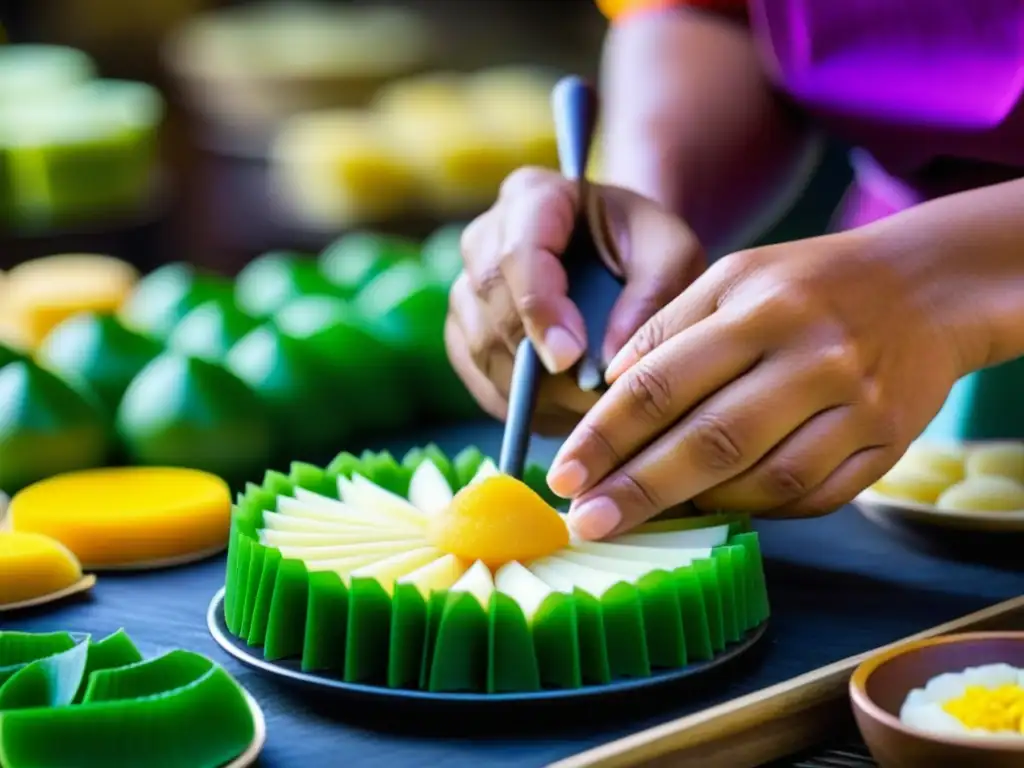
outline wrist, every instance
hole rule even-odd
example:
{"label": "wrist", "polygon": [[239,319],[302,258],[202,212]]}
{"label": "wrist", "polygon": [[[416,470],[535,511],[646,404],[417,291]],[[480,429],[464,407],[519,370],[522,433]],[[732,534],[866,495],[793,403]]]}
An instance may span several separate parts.
{"label": "wrist", "polygon": [[942,339],[949,344],[956,357],[959,376],[1024,355],[1024,261],[1018,248],[1024,234],[1024,184],[1014,182],[934,200],[856,231],[866,251],[885,261],[904,281],[904,291],[910,300],[919,304]]}

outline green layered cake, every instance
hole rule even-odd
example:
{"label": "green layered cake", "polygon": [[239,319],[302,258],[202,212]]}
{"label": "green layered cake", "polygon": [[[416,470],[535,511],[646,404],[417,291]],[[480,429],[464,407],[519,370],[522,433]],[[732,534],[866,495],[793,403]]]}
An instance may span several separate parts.
{"label": "green layered cake", "polygon": [[218,768],[240,756],[257,736],[253,714],[244,691],[223,668],[199,654],[177,649],[146,661],[123,630],[101,639],[79,638],[64,632],[41,634],[0,631],[0,764],[7,768],[133,768]]}
{"label": "green layered cake", "polygon": [[744,516],[718,515],[649,523],[607,542],[585,542],[574,539],[545,484],[543,468],[532,466],[523,483],[499,474],[493,463],[473,447],[450,459],[434,446],[411,451],[400,463],[388,453],[340,454],[326,469],[296,462],[288,475],[268,471],[261,486],[249,485],[234,507],[223,610],[229,631],[271,660],[298,660],[302,669],[356,683],[439,692],[511,693],[605,684],[620,678],[639,678],[711,659],[767,620],[769,611],[758,538]]}

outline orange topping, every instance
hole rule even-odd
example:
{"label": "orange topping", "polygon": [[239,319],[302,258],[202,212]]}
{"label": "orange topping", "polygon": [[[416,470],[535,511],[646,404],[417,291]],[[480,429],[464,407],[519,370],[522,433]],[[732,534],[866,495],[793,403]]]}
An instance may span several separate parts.
{"label": "orange topping", "polygon": [[508,561],[528,561],[549,555],[569,545],[569,531],[561,516],[527,485],[509,476],[499,475],[462,489],[455,497],[448,509],[432,520],[429,531],[430,540],[439,549],[470,561],[481,560],[495,569]]}

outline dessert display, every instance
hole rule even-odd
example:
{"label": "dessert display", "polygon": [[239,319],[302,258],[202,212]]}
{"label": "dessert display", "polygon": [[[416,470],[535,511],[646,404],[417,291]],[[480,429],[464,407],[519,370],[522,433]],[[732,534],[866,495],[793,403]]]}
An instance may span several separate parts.
{"label": "dessert display", "polygon": [[[8,513],[12,535],[42,538],[60,542],[60,548],[92,570],[159,567],[198,559],[224,549],[228,538],[231,499],[228,485],[218,477],[195,470],[176,468],[127,467],[81,471],[56,476],[30,486],[13,496]],[[40,565],[38,576],[54,569]]]}
{"label": "dessert display", "polygon": [[1004,442],[949,444],[918,442],[913,444],[895,466],[870,489],[880,496],[895,500],[934,506],[938,510],[953,512],[1009,512],[1024,511],[1024,442]]}
{"label": "dessert display", "polygon": [[192,106],[224,133],[233,137],[234,152],[241,142],[247,148],[260,147],[281,120],[299,111],[329,107],[367,105],[378,88],[395,78],[412,74],[427,66],[432,55],[433,34],[418,15],[405,8],[364,6],[352,7],[318,3],[270,3],[262,2],[198,14],[173,35],[166,50],[169,66],[181,80]]}
{"label": "dessert display", "polygon": [[204,656],[187,650],[171,650],[146,660],[123,629],[101,639],[61,632],[38,634],[0,630],[0,762],[7,768],[66,768],[70,765],[121,768],[156,766],[163,768],[221,768],[262,743],[263,716],[246,692],[222,667]]}
{"label": "dessert display", "polygon": [[349,227],[391,220],[401,215],[424,214],[433,218],[460,217],[486,208],[495,197],[502,180],[516,168],[526,165],[557,167],[557,151],[549,101],[554,77],[545,71],[519,67],[502,67],[471,73],[435,72],[399,79],[379,89],[371,109],[336,109],[297,114],[281,127],[270,154],[272,187],[279,205],[294,219],[317,228]]}
{"label": "dessert display", "polygon": [[[278,251],[255,258],[233,281],[183,263],[170,263],[142,277],[129,264],[109,256],[86,254],[45,257],[19,264],[4,277],[1,316],[24,343],[0,346],[0,490],[10,494],[49,476],[117,463],[186,467],[216,474],[236,487],[259,476],[266,466],[293,458],[321,460],[334,454],[344,441],[430,419],[453,419],[478,413],[475,405],[451,367],[442,341],[448,291],[461,263],[458,242],[461,226],[448,225],[423,242],[372,231],[349,232],[318,254]],[[410,392],[405,383],[412,377],[423,383]],[[338,406],[359,401],[359,408]]]}
{"label": "dessert display", "polygon": [[930,679],[923,688],[916,688],[909,693],[900,710],[899,719],[906,725],[935,734],[987,738],[1024,737],[1024,670],[1005,664],[990,664],[942,674]]}
{"label": "dessert display", "polygon": [[82,51],[58,46],[17,44],[0,47],[0,224],[15,230],[49,229],[106,216],[137,212],[152,193],[156,174],[156,135],[163,118],[164,100],[155,88],[140,82],[98,79],[94,62]]}
{"label": "dessert display", "polygon": [[400,463],[388,453],[340,454],[326,469],[295,462],[289,474],[267,471],[262,485],[249,484],[234,506],[223,607],[227,629],[270,661],[297,660],[303,669],[354,683],[446,693],[502,693],[575,688],[652,675],[713,657],[766,621],[769,612],[757,535],[742,516],[721,515],[650,523],[607,542],[576,541],[546,488],[543,468],[531,466],[523,482],[498,473],[493,463],[472,447],[450,459],[432,445],[411,451]]}
{"label": "dessert display", "polygon": [[57,540],[41,534],[6,531],[0,528],[0,611],[33,606],[57,600],[89,589],[95,584],[95,577],[84,575],[82,567],[75,554]]}

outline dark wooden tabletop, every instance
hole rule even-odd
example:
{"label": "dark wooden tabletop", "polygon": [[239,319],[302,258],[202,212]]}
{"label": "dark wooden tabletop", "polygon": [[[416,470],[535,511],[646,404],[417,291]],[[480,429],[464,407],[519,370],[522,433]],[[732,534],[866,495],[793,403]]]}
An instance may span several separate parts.
{"label": "dark wooden tabletop", "polygon": [[[223,558],[159,572],[102,576],[89,599],[2,618],[3,627],[30,630],[64,629],[103,634],[124,626],[147,655],[181,646],[207,654],[223,663],[255,695],[268,717],[269,739],[260,766],[426,766],[540,766],[626,734],[779,682],[845,657],[877,647],[1021,593],[1024,579],[1016,568],[942,559],[906,547],[849,508],[817,520],[760,524],[773,606],[771,631],[760,652],[712,687],[681,686],[647,693],[641,699],[574,703],[491,722],[486,712],[458,714],[437,710],[411,710],[405,706],[374,707],[342,698],[318,700],[240,666],[215,645],[206,630],[205,613],[210,599],[223,583]],[[453,429],[444,433],[390,440],[381,444],[397,451],[432,438],[449,451],[472,443],[495,453],[500,430],[488,423]],[[543,440],[534,447],[537,458],[550,459],[555,445]]]}

